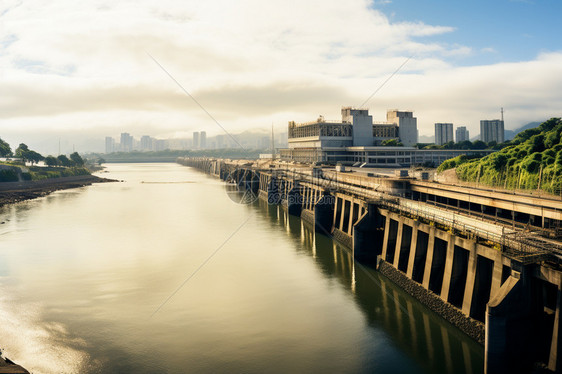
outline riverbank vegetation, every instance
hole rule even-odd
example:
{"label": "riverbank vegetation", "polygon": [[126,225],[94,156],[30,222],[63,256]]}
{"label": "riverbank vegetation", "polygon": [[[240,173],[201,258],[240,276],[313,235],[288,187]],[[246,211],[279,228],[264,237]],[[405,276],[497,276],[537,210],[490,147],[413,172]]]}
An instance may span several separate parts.
{"label": "riverbank vegetation", "polygon": [[451,141],[442,145],[422,143],[415,144],[418,149],[440,149],[463,150],[478,150],[491,149],[498,150],[510,145],[510,142],[498,143],[494,141],[487,143],[480,140],[471,141],[467,140],[456,143]]}
{"label": "riverbank vegetation", "polygon": [[[89,175],[90,171],[84,167],[84,161],[80,155],[76,152],[72,153],[68,158],[65,154],[57,157],[51,156],[44,157],[39,153],[30,149],[26,144],[22,143],[12,152],[10,145],[6,142],[0,139],[0,156],[8,158],[7,161],[0,162],[0,182],[10,182],[32,180],[37,180],[84,175]],[[45,166],[37,166],[42,161]],[[9,158],[14,157],[14,159]]]}
{"label": "riverbank vegetation", "polygon": [[54,166],[56,167],[43,166],[26,166],[19,162],[1,162],[2,168],[0,168],[0,182],[10,182],[32,180],[42,180],[46,179],[76,176],[83,175],[90,175],[90,172],[87,168],[74,166],[70,167]]}
{"label": "riverbank vegetation", "polygon": [[508,142],[506,147],[496,152],[481,158],[470,158],[466,156],[461,156],[446,161],[438,167],[439,172],[456,167],[456,175],[460,180],[476,182],[488,185],[512,189],[518,188],[523,189],[541,189],[551,193],[560,194],[562,190],[562,122],[560,118],[553,118],[544,122],[537,127],[520,132],[512,141]]}

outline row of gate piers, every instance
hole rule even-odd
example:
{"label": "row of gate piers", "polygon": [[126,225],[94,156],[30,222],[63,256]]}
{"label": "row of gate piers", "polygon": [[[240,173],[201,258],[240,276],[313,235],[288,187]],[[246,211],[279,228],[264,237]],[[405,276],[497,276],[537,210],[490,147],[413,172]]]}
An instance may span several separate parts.
{"label": "row of gate piers", "polygon": [[452,229],[390,209],[375,199],[367,199],[347,190],[328,185],[320,178],[299,178],[276,170],[234,166],[218,161],[185,159],[182,164],[194,167],[216,176],[241,192],[249,192],[255,197],[276,205],[280,204],[290,215],[297,216],[314,227],[315,232],[332,237],[347,247],[357,261],[375,264],[383,274],[400,284],[403,289],[483,345],[485,353],[485,373],[504,373],[529,372],[536,363],[553,372],[562,371],[559,339],[562,286],[562,272],[542,262],[529,263],[507,256],[497,244],[460,235]]}

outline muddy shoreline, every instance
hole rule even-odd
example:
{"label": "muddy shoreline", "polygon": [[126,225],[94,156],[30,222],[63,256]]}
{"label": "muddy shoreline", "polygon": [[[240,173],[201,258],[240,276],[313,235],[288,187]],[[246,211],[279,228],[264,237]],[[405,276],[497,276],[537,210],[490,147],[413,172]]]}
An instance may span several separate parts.
{"label": "muddy shoreline", "polygon": [[6,182],[0,183],[0,207],[10,204],[45,196],[55,191],[76,188],[90,185],[94,183],[98,183],[117,182],[117,180],[103,178],[92,175],[83,175],[85,176],[65,177],[37,181],[17,182]]}

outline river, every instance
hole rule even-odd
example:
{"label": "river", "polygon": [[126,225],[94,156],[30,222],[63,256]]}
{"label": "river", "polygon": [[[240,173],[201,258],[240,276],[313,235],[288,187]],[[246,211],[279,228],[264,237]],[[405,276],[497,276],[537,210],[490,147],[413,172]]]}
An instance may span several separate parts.
{"label": "river", "polygon": [[110,164],[103,176],[124,182],[98,184],[82,188],[57,192],[42,198],[0,208],[0,266],[0,346],[10,358],[34,373],[447,373],[482,373],[484,349],[396,287],[372,269],[354,262],[347,250],[323,235],[315,234],[298,218],[286,215],[281,208],[258,202],[238,205],[229,197],[222,182],[193,169],[170,163],[154,164]]}

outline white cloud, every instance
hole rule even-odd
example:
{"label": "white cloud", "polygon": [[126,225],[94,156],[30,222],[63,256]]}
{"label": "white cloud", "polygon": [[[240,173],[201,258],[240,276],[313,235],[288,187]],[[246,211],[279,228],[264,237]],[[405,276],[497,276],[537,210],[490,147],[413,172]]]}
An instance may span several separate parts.
{"label": "white cloud", "polygon": [[[414,108],[420,121],[420,133],[427,133],[426,124],[451,118],[473,127],[479,117],[493,114],[492,108],[512,105],[511,114],[533,119],[560,108],[557,79],[560,75],[559,54],[541,55],[535,61],[457,69],[447,61],[474,54],[470,46],[437,42],[438,36],[454,31],[453,27],[410,22],[395,23],[365,0],[266,1],[255,0],[171,1],[77,2],[62,0],[42,4],[12,2],[0,9],[3,27],[0,40],[0,137],[22,135],[48,131],[69,134],[77,131],[94,136],[113,135],[126,130],[138,136],[137,128],[153,135],[196,129],[205,125],[209,134],[220,131],[148,56],[148,51],[229,130],[237,131],[278,121],[281,125],[289,120],[307,120],[321,113],[337,118],[340,105],[359,104],[410,55],[416,56],[371,100],[381,120],[387,107]],[[549,86],[553,89],[541,91],[536,88]]]}
{"label": "white cloud", "polygon": [[481,51],[483,53],[497,53],[497,50],[495,48],[491,47],[484,47],[486,48],[482,48]]}

